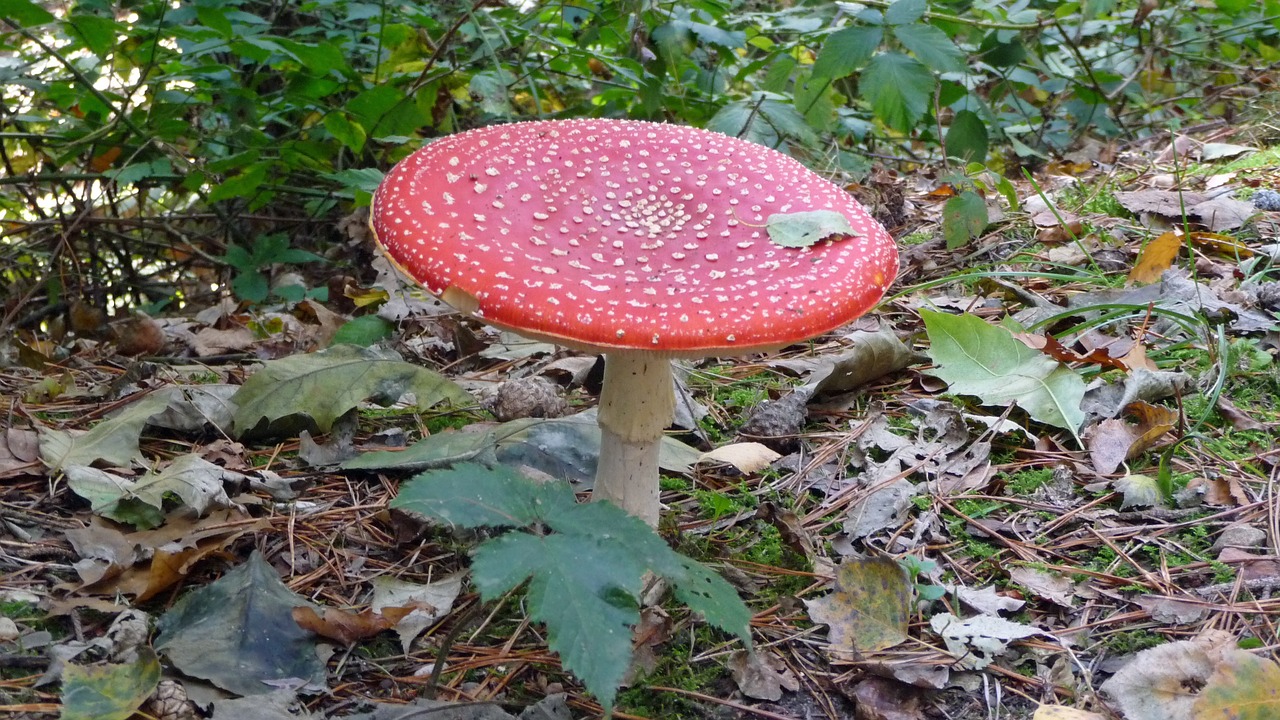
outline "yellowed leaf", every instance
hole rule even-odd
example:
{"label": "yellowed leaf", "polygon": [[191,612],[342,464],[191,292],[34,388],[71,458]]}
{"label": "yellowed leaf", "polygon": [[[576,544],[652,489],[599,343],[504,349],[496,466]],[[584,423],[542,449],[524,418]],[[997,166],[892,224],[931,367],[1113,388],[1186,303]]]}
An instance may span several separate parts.
{"label": "yellowed leaf", "polygon": [[847,560],[837,568],[834,592],[821,598],[804,601],[812,622],[829,625],[829,641],[835,651],[852,652],[868,652],[889,648],[906,640],[911,591],[911,586],[899,564],[887,556]]}
{"label": "yellowed leaf", "polygon": [[1280,665],[1244,651],[1225,653],[1222,661],[1215,669],[1192,707],[1192,720],[1273,720],[1280,717]]}
{"label": "yellowed leaf", "polygon": [[1137,262],[1129,274],[1128,279],[1129,283],[1149,283],[1157,281],[1165,271],[1171,267],[1183,245],[1183,237],[1177,232],[1166,232],[1148,243],[1143,249]]}

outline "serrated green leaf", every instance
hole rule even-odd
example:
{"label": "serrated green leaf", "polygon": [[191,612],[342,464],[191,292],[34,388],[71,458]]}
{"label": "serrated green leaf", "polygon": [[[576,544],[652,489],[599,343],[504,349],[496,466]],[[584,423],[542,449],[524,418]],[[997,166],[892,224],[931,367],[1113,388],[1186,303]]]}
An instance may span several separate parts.
{"label": "serrated green leaf", "polygon": [[859,87],[861,95],[871,103],[876,116],[888,126],[901,132],[908,132],[923,116],[928,107],[936,81],[929,69],[917,60],[901,53],[887,52],[873,57],[861,76]]}
{"label": "serrated green leaf", "polygon": [[928,24],[910,24],[893,27],[893,32],[896,38],[922,62],[937,72],[959,72],[965,69],[965,55],[941,29]]}
{"label": "serrated green leaf", "polygon": [[848,219],[840,213],[828,210],[773,214],[767,217],[766,226],[769,237],[777,245],[794,248],[808,247],[833,236],[853,237],[855,233]]}
{"label": "serrated green leaf", "polygon": [[120,25],[112,18],[88,14],[75,13],[68,20],[68,28],[83,39],[86,48],[100,57],[105,57],[115,45]]}
{"label": "serrated green leaf", "polygon": [[929,353],[936,367],[931,373],[948,383],[951,392],[978,397],[985,404],[1003,407],[1015,402],[1034,419],[1075,433],[1084,421],[1084,413],[1079,407],[1084,395],[1084,382],[1077,373],[1040,352],[1015,339],[1008,330],[992,325],[973,315],[953,315],[921,309],[931,345]]}
{"label": "serrated green leaf", "polygon": [[391,503],[391,507],[410,511],[465,528],[488,527],[522,527],[543,521],[548,513],[554,514],[575,503],[574,492],[563,482],[534,483],[511,468],[501,465],[490,467],[475,463],[464,463],[448,469],[424,472],[403,484],[398,495]]}
{"label": "serrated green leaf", "polygon": [[983,198],[975,192],[968,190],[946,201],[943,208],[942,225],[943,233],[948,249],[954,249],[962,246],[979,236],[988,224],[988,212]]}
{"label": "serrated green leaf", "polygon": [[321,352],[292,356],[270,362],[249,378],[231,400],[237,407],[233,422],[233,430],[238,436],[255,429],[261,423],[269,424],[293,416],[308,417],[321,432],[326,432],[340,416],[365,401],[371,401],[387,407],[406,393],[414,392],[417,408],[427,408],[445,401],[464,402],[470,397],[458,386],[437,373],[368,349],[339,344]]}
{"label": "serrated green leaf", "polygon": [[554,534],[541,537],[517,531],[485,543],[476,551],[472,565],[473,578],[484,599],[492,600],[529,578],[527,601],[531,618],[546,625],[548,646],[560,656],[563,666],[575,674],[606,709],[611,707],[631,659],[631,629],[640,619],[635,599],[641,590],[644,569],[622,543],[587,535]]}
{"label": "serrated green leaf", "polygon": [[812,77],[816,81],[841,78],[851,74],[857,70],[870,59],[883,38],[883,29],[878,26],[852,26],[835,32],[826,39],[814,63]]}
{"label": "serrated green leaf", "polygon": [[916,22],[922,17],[927,9],[927,0],[895,0],[885,11],[884,22],[891,25],[899,25]]}
{"label": "serrated green leaf", "polygon": [[336,183],[349,190],[357,190],[371,193],[375,191],[386,174],[375,168],[361,168],[338,171],[333,173],[326,173],[321,176]]}
{"label": "serrated green leaf", "polygon": [[160,665],[154,652],[148,647],[139,648],[136,659],[128,663],[111,663],[89,666],[67,664],[62,671],[62,697],[61,720],[125,720],[135,713],[154,691],[160,680]]}
{"label": "serrated green leaf", "polygon": [[578,504],[566,483],[535,483],[509,468],[471,465],[424,473],[406,484],[392,506],[466,527],[536,525],[553,533],[536,535],[519,530],[482,544],[475,552],[472,567],[474,581],[484,599],[491,600],[529,581],[527,604],[532,618],[547,625],[550,647],[560,654],[565,667],[575,673],[607,708],[612,704],[616,689],[631,660],[630,628],[638,621],[638,596],[646,570],[663,577],[674,587],[676,597],[715,626],[738,635],[749,645],[750,614],[732,586],[711,570],[673,551],[647,524],[607,502]]}

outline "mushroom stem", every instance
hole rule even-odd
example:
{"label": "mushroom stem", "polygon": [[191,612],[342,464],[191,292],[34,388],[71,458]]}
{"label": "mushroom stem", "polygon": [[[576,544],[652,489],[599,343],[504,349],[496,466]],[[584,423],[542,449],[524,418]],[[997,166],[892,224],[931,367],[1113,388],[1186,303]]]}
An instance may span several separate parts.
{"label": "mushroom stem", "polygon": [[598,420],[602,435],[599,461],[592,500],[610,500],[629,513],[656,527],[659,516],[659,452],[663,431],[673,420],[675,403],[670,359],[654,353],[642,351],[620,351],[606,355],[605,375],[598,413]]}

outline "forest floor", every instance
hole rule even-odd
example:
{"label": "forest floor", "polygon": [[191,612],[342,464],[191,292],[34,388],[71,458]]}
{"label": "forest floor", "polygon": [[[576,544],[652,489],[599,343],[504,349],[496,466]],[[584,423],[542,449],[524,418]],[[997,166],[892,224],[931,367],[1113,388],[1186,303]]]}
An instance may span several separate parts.
{"label": "forest floor", "polygon": [[[666,597],[644,607],[634,641],[635,677],[617,694],[616,718],[859,718],[863,720],[1280,717],[1280,446],[1280,169],[1275,133],[1223,128],[1120,147],[1095,145],[1024,178],[879,173],[851,190],[892,230],[901,250],[901,276],[883,305],[851,328],[770,355],[681,364],[682,405],[672,437],[692,451],[664,476],[662,534],[674,548],[712,566],[732,583],[752,611],[753,652]],[[601,706],[560,664],[520,592],[483,604],[465,572],[475,539],[390,508],[409,464],[354,459],[436,437],[429,463],[472,458],[480,451],[587,486],[592,440],[579,423],[530,423],[521,416],[564,416],[594,407],[600,375],[598,359],[490,331],[405,291],[389,272],[348,279],[346,295],[277,306],[235,305],[119,324],[112,342],[68,335],[8,338],[0,361],[0,716],[55,717],[67,702],[85,717],[125,717],[158,686],[172,706],[146,705],[144,717],[181,717],[184,697],[221,718],[599,717]],[[287,397],[249,397],[247,378],[331,343],[371,297],[393,324],[392,351],[455,382],[477,400],[431,405],[421,395],[450,392],[417,383],[418,402],[317,409],[314,397],[360,385],[357,377],[315,368],[281,372],[272,385]],[[948,249],[942,208],[959,192],[983,188],[991,222],[979,236]],[[908,614],[896,619],[866,583],[892,557],[910,590]],[[235,393],[270,417],[310,417],[291,431],[258,432],[227,402]],[[1037,392],[1001,397],[989,360],[1004,357],[1008,375],[1045,370]],[[180,599],[206,590],[201,602],[230,611],[198,628]],[[316,609],[301,631],[269,609],[293,598]],[[262,685],[271,662],[284,670],[270,695],[227,701]],[[1253,700],[1261,715],[1207,714]],[[230,676],[217,663],[243,662]]]}

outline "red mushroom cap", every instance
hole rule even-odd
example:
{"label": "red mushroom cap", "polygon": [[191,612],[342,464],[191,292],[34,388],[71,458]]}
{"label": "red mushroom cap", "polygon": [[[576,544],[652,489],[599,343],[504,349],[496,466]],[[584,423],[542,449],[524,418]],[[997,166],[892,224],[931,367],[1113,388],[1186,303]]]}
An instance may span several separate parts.
{"label": "red mushroom cap", "polygon": [[[466,298],[467,310],[493,325],[572,347],[596,350],[639,349],[681,356],[732,354],[779,347],[822,334],[860,316],[878,302],[897,272],[897,252],[891,236],[847,193],[781,152],[714,132],[681,126],[625,120],[585,119],[527,122],[476,129],[440,139],[410,155],[389,172],[374,196],[370,223],[377,238],[400,267],[438,296]],[[846,216],[855,235],[834,237],[801,249],[773,243],[765,227],[769,215],[831,210]]]}

